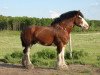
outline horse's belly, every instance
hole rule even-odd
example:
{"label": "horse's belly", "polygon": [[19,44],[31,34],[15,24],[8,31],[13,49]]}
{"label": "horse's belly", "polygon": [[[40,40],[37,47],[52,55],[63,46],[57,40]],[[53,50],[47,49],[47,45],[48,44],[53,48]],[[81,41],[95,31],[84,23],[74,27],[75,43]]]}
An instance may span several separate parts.
{"label": "horse's belly", "polygon": [[38,43],[42,44],[43,45],[48,46],[52,45],[53,42],[52,39],[38,39]]}
{"label": "horse's belly", "polygon": [[41,45],[46,45],[47,46],[52,45],[53,41],[53,36],[51,35],[46,35],[48,34],[44,35],[40,34],[42,35],[38,35],[37,39],[38,43],[43,44]]}

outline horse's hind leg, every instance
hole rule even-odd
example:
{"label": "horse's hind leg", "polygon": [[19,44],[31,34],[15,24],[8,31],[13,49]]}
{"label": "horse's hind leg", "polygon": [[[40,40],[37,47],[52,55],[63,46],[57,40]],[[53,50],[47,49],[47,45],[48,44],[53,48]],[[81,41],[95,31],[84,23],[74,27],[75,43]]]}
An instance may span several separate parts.
{"label": "horse's hind leg", "polygon": [[32,68],[32,64],[30,60],[30,47],[25,47],[24,51],[23,49],[23,53],[22,64],[23,66],[29,69],[30,68]]}

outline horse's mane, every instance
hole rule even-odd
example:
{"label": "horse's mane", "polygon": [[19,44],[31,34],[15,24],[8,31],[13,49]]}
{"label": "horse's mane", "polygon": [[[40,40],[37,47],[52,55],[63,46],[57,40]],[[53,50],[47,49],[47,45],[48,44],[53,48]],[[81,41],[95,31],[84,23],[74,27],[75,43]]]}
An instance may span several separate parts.
{"label": "horse's mane", "polygon": [[72,18],[76,15],[78,14],[79,15],[82,17],[84,17],[82,13],[79,11],[73,10],[75,11],[70,11],[62,14],[57,18],[55,18],[53,22],[52,21],[51,26],[53,26],[62,21],[66,19],[68,19]]}

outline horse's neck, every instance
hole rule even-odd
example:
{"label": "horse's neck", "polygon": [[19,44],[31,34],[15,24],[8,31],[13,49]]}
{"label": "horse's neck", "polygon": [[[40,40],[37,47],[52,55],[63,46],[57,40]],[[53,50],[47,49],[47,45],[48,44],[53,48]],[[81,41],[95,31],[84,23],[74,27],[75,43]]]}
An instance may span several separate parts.
{"label": "horse's neck", "polygon": [[73,21],[69,20],[65,21],[64,21],[60,23],[60,25],[64,30],[65,31],[69,33],[69,35],[72,30],[73,26],[74,26]]}

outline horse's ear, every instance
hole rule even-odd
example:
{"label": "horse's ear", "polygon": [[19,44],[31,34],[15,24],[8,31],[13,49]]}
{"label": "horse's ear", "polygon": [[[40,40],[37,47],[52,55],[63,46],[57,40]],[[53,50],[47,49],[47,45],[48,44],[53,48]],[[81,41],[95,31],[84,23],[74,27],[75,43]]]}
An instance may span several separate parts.
{"label": "horse's ear", "polygon": [[80,10],[77,11],[80,12]]}
{"label": "horse's ear", "polygon": [[81,15],[79,16],[84,17],[80,10],[78,10],[77,13],[77,15]]}
{"label": "horse's ear", "polygon": [[77,15],[81,14],[80,13],[80,10],[78,10]]}

